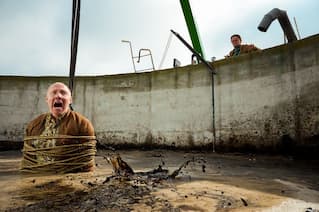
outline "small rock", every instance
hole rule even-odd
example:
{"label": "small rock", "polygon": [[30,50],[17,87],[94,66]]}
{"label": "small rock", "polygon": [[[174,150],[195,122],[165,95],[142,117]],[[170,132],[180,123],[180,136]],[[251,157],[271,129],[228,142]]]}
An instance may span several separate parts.
{"label": "small rock", "polygon": [[246,200],[242,198],[240,198],[244,205],[244,206],[248,206],[248,204]]}
{"label": "small rock", "polygon": [[307,212],[314,212],[312,208],[310,207],[309,207],[304,211]]}
{"label": "small rock", "polygon": [[206,172],[205,171],[206,166],[204,165],[202,165],[202,172]]}

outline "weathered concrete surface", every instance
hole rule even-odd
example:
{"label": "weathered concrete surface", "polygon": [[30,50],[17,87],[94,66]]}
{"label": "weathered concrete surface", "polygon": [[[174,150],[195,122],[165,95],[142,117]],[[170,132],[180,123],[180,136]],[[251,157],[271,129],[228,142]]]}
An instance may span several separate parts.
{"label": "weathered concrete surface", "polygon": [[[213,136],[213,124],[211,78],[207,70],[202,65],[190,66],[179,68],[145,73],[90,77],[77,77],[75,82],[74,101],[75,110],[82,113],[90,119],[95,127],[97,136],[101,143],[116,145],[154,147],[158,146],[191,148],[200,147],[211,149],[214,141],[217,151],[226,150],[286,151],[295,150],[310,150],[314,152],[318,151],[319,115],[319,34],[284,46],[280,46],[254,53],[214,62],[218,74],[215,77],[215,110],[216,140]],[[27,122],[39,114],[47,111],[44,99],[45,93],[49,84],[56,81],[68,82],[66,77],[27,77],[1,76],[0,81],[0,146],[6,141],[21,141],[23,137],[23,130]]]}
{"label": "weathered concrete surface", "polygon": [[319,36],[314,36],[290,45],[282,46],[274,48],[258,53],[246,55],[239,58],[235,58],[215,64],[219,73],[216,77],[216,112],[217,146],[222,146],[228,149],[246,146],[247,149],[256,149],[266,151],[277,149],[284,151],[295,150],[306,150],[312,152],[318,151],[319,119],[318,113],[319,105]]}

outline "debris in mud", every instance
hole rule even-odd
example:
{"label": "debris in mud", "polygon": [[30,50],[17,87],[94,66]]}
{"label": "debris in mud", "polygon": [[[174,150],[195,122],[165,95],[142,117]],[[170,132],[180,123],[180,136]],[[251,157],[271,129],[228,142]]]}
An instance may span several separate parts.
{"label": "debris in mud", "polygon": [[311,208],[313,207],[309,207],[304,211],[307,212],[319,212],[319,210],[315,209]]}
{"label": "debris in mud", "polygon": [[[187,167],[191,163],[199,163],[203,170],[205,160],[192,158],[181,164],[177,169],[171,173],[161,166],[166,163],[161,159],[160,165],[152,170],[143,172],[136,172],[121,158],[118,153],[103,157],[112,165],[114,174],[108,177],[103,181],[78,179],[74,176],[65,176],[66,181],[61,180],[49,181],[43,184],[39,184],[34,185],[35,179],[30,187],[25,188],[25,193],[19,196],[22,200],[31,201],[22,206],[16,207],[8,209],[7,211],[28,211],[32,212],[41,210],[50,211],[91,211],[95,210],[100,211],[133,211],[136,206],[145,208],[146,210],[165,211],[179,211],[179,208],[174,208],[168,200],[157,197],[152,194],[158,188],[163,188],[169,186],[166,180],[174,179],[181,174],[182,169]],[[72,188],[72,183],[78,183],[83,186],[79,189]],[[186,194],[183,198],[189,198]]]}
{"label": "debris in mud", "polygon": [[205,170],[206,166],[204,165],[202,165],[202,172],[203,172],[207,171]]}
{"label": "debris in mud", "polygon": [[[158,168],[156,168],[150,171],[144,172],[134,172],[132,168],[121,158],[119,154],[114,154],[110,156],[104,156],[104,160],[105,159],[112,165],[113,169],[115,175],[106,178],[105,182],[103,183],[108,182],[111,178],[115,178],[119,179],[119,177],[127,177],[130,179],[140,180],[144,178],[151,179],[154,181],[159,180],[171,179],[175,179],[181,172],[182,169],[188,167],[189,163],[206,163],[206,162],[203,158],[195,159],[195,156],[191,159],[184,162],[180,167],[175,170],[174,170],[170,175],[168,170],[166,169],[161,168],[163,167],[161,166],[165,164],[165,162],[161,160],[161,165],[158,165]],[[202,164],[202,172],[205,172],[206,165]]]}
{"label": "debris in mud", "polygon": [[[110,151],[100,151],[97,160],[99,166],[94,173],[79,173],[52,175],[25,175],[21,176],[3,171],[2,182],[1,211],[127,211],[233,211],[278,209],[283,208],[291,211],[298,206],[297,210],[310,212],[318,210],[318,194],[317,171],[316,166],[309,166],[308,162],[300,165],[286,167],[287,162],[274,159],[255,164],[247,171],[247,165],[251,165],[251,161],[245,158],[221,155],[206,155],[202,153],[166,152],[156,157],[152,154],[160,151],[132,151],[121,153],[122,158],[132,169],[132,174],[127,176],[126,174],[110,177],[108,181],[103,184],[107,176],[116,175],[112,170],[112,165],[103,160],[103,155],[111,157]],[[207,162],[190,162],[186,169],[182,168],[175,179],[167,178],[172,172],[194,156],[198,158],[204,158]],[[290,199],[298,194],[303,200]],[[149,175],[148,171],[153,173],[162,177]],[[7,164],[6,157],[1,164]],[[278,165],[273,165],[273,161],[277,161]],[[242,197],[248,205],[245,207]],[[148,174],[138,174],[142,171]],[[285,175],[285,181],[280,180]],[[191,175],[191,182],[187,181]],[[167,164],[163,166],[162,160]],[[162,175],[163,170],[168,171]],[[201,172],[204,167],[205,173]]]}
{"label": "debris in mud", "polygon": [[112,164],[113,170],[116,176],[117,175],[126,176],[134,174],[134,172],[132,168],[124,161],[122,159],[119,154],[115,154],[110,157],[104,157],[108,162]]}
{"label": "debris in mud", "polygon": [[131,206],[136,203],[142,200],[147,204],[151,205],[155,204],[152,200],[150,194],[150,189],[146,186],[135,186],[126,184],[122,184],[114,185],[111,184],[106,186],[96,186],[91,190],[87,192],[78,192],[69,194],[64,196],[47,198],[27,206],[17,208],[13,208],[7,211],[39,211],[39,209],[47,211],[58,211],[56,210],[71,211],[76,210],[83,211],[100,210],[123,211],[131,211]]}
{"label": "debris in mud", "polygon": [[145,208],[162,210],[169,211],[175,211],[174,207],[166,200],[154,196],[150,193],[155,189],[152,185],[143,182],[131,181],[113,181],[109,183],[101,184],[97,184],[89,182],[83,182],[83,184],[88,185],[88,189],[76,190],[68,190],[64,191],[66,187],[62,185],[62,181],[57,181],[51,182],[40,185],[36,188],[34,186],[33,191],[24,193],[24,195],[19,197],[24,200],[31,201],[22,206],[9,208],[5,211],[24,211],[28,212],[41,211],[118,211],[132,211],[136,204]]}
{"label": "debris in mud", "polygon": [[246,208],[248,205],[248,204],[246,200],[242,198],[240,198]]}

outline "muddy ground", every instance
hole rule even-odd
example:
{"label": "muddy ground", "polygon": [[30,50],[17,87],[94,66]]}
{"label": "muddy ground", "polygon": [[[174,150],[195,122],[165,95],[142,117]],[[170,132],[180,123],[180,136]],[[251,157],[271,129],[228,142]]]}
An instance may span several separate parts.
{"label": "muddy ground", "polygon": [[159,150],[157,151],[119,151],[122,158],[137,172],[149,171],[161,165],[171,173],[187,160],[194,158],[199,160],[189,163],[175,179],[166,179],[154,177],[149,178],[137,176],[133,178],[115,177],[105,182],[107,177],[112,175],[112,166],[102,157],[112,152],[109,151],[99,151],[96,160],[97,166],[94,173],[50,175],[28,175],[19,173],[19,165],[22,154],[18,151],[8,151],[0,152],[0,211],[7,211],[309,211],[319,211],[319,161],[311,161],[295,160],[291,157],[232,154],[224,154],[193,152],[186,152]]}

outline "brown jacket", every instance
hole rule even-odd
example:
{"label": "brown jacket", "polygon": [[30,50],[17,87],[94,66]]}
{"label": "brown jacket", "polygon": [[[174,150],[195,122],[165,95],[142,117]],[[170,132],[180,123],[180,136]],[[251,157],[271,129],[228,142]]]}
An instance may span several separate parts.
{"label": "brown jacket", "polygon": [[[73,111],[69,111],[60,121],[59,126],[59,134],[62,135],[83,136],[94,136],[94,129],[90,121],[82,115],[78,113]],[[47,114],[42,114],[29,123],[26,129],[26,136],[39,136],[43,131],[45,126],[46,118]]]}
{"label": "brown jacket", "polygon": [[[240,46],[240,51],[239,55],[246,54],[244,53],[249,53],[254,51],[261,50],[254,45],[252,44],[244,44]],[[234,55],[234,48],[231,52],[230,50],[229,57],[235,56]]]}
{"label": "brown jacket", "polygon": [[[78,113],[73,111],[69,111],[59,120],[55,120],[56,126],[55,124],[55,129],[57,129],[57,135],[78,136],[94,136],[94,129],[90,121],[82,115]],[[26,136],[40,136],[43,132],[45,128],[46,122],[46,118],[53,119],[52,115],[48,114],[43,114],[39,116],[33,120],[29,123],[26,129]],[[89,141],[86,139],[62,138],[64,139],[55,139],[54,143],[57,147],[65,144],[76,144],[85,143]],[[74,169],[73,172],[93,171],[95,164],[94,159],[86,158],[91,161],[88,165],[78,169]],[[63,159],[69,159],[69,157],[62,156],[58,154],[50,158],[58,159],[62,160]],[[80,148],[76,147],[78,152],[86,151],[88,147],[84,146]],[[45,141],[41,141],[43,145],[50,145],[50,139]],[[34,140],[27,140],[28,144],[35,145]],[[93,149],[95,149],[95,141],[93,141],[94,145]],[[77,162],[76,160],[71,162]]]}

